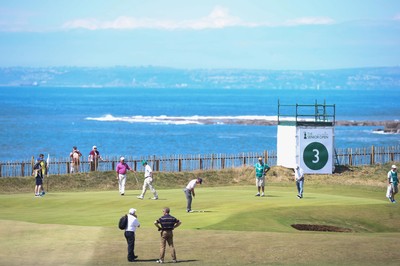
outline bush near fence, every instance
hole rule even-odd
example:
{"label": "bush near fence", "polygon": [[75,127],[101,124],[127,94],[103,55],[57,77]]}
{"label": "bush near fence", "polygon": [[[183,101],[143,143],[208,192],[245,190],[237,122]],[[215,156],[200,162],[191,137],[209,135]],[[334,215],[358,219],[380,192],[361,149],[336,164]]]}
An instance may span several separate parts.
{"label": "bush near fence", "polygon": [[[277,156],[276,151],[265,151],[263,152],[252,152],[236,154],[217,154],[195,155],[148,156],[139,158],[125,157],[125,162],[136,171],[144,171],[141,161],[146,159],[155,172],[187,172],[199,170],[219,170],[229,168],[236,168],[245,166],[254,165],[259,157],[263,157],[269,166],[276,166],[277,160]],[[356,166],[365,165],[384,164],[390,162],[400,161],[400,146],[382,147],[372,146],[368,148],[357,148],[335,149],[334,160],[335,166],[344,165]],[[34,162],[34,156],[31,161],[19,162],[0,162],[0,177],[22,177],[31,175]],[[49,174],[54,175],[71,174],[71,163],[69,158],[52,158],[48,166]],[[119,161],[119,157],[105,157],[99,163],[97,171],[114,171]],[[82,160],[80,166],[79,172],[90,172],[90,163],[86,160]]]}

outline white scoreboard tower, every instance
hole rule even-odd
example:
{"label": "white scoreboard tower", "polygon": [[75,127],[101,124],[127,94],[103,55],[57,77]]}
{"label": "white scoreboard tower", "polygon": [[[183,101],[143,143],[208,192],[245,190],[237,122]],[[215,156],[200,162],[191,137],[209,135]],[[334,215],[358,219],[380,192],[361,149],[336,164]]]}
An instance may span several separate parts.
{"label": "white scoreboard tower", "polygon": [[308,174],[332,174],[334,170],[334,135],[335,113],[335,105],[320,104],[316,103],[311,105],[281,105],[278,101],[277,150],[277,165],[293,168],[298,164]]}

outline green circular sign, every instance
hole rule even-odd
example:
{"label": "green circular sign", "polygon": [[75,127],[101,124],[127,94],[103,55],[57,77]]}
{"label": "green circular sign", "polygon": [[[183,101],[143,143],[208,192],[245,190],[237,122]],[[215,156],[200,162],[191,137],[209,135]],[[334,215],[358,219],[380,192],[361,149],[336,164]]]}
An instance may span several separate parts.
{"label": "green circular sign", "polygon": [[322,144],[318,142],[313,142],[309,144],[308,144],[304,150],[303,153],[303,160],[306,165],[309,169],[315,170],[319,170],[321,169],[327,164],[328,160],[328,151],[326,147]]}

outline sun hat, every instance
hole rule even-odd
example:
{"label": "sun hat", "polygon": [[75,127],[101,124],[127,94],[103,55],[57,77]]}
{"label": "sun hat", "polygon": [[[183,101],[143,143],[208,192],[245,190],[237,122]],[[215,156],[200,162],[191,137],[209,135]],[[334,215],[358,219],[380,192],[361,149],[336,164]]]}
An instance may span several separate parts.
{"label": "sun hat", "polygon": [[124,157],[120,157],[120,161],[122,161],[126,159]]}
{"label": "sun hat", "polygon": [[97,149],[97,147],[95,146],[93,146],[92,149]]}
{"label": "sun hat", "polygon": [[392,165],[391,168],[393,169],[397,169],[396,165]]}
{"label": "sun hat", "polygon": [[129,210],[129,214],[134,215],[136,213],[136,209],[132,208],[130,209]]}
{"label": "sun hat", "polygon": [[142,165],[147,164],[147,160],[142,160]]}
{"label": "sun hat", "polygon": [[258,160],[261,161],[262,161],[262,157],[259,157]]}

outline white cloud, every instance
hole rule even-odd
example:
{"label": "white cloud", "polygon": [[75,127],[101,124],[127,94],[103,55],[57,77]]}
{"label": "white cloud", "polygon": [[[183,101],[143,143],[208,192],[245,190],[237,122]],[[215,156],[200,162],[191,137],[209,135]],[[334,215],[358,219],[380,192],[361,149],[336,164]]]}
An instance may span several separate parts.
{"label": "white cloud", "polygon": [[396,14],[393,19],[397,21],[400,21],[400,13],[398,14]]}
{"label": "white cloud", "polygon": [[214,29],[238,26],[245,27],[280,26],[289,26],[323,24],[331,24],[335,21],[326,17],[315,17],[301,18],[285,22],[285,23],[274,25],[265,22],[261,23],[245,22],[241,18],[230,15],[229,10],[226,8],[220,6],[216,6],[208,16],[193,20],[174,21],[172,20],[160,20],[145,18],[136,18],[125,16],[121,16],[112,21],[102,21],[94,19],[79,19],[67,22],[63,26],[63,28],[68,29],[82,28],[90,30],[113,29],[136,29],[140,28],[173,30],[178,29],[191,29],[195,30],[208,29]]}
{"label": "white cloud", "polygon": [[308,25],[326,25],[333,24],[335,21],[332,19],[328,17],[302,17],[304,18],[293,19],[295,20],[290,20],[285,23],[285,25],[289,26]]}

